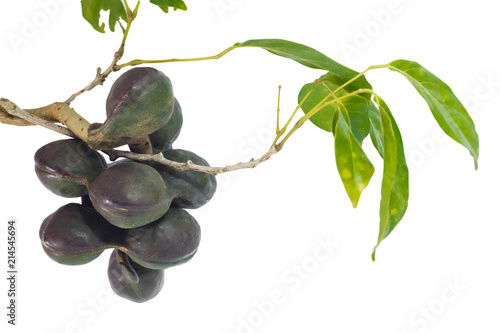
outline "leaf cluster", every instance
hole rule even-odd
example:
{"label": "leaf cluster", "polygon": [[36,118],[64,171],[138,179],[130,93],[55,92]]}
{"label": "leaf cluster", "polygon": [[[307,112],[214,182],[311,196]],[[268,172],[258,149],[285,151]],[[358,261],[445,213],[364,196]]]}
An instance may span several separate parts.
{"label": "leaf cluster", "polygon": [[[126,0],[81,0],[82,10],[82,15],[92,26],[96,31],[103,33],[105,32],[105,23],[100,23],[101,11],[109,11],[109,18],[108,27],[111,32],[114,32],[117,23],[121,25],[120,20],[121,20],[127,23],[129,21],[129,17],[128,13],[131,12]],[[188,10],[186,4],[181,0],[150,0],[150,3],[159,7],[163,12],[168,13],[170,9],[176,10],[179,9],[184,11]]]}

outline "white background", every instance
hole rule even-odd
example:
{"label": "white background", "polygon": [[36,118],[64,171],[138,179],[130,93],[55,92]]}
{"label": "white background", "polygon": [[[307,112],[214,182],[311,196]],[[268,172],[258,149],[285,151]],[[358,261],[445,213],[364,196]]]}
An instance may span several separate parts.
{"label": "white background", "polygon": [[[57,197],[41,186],[34,173],[33,155],[40,146],[63,137],[42,128],[17,128],[0,124],[1,155],[0,174],[1,268],[6,272],[6,221],[17,219],[19,243],[18,327],[6,325],[7,287],[5,277],[0,284],[0,327],[11,332],[134,332],[150,329],[169,332],[353,332],[395,333],[434,332],[499,332],[500,301],[498,178],[498,138],[500,81],[499,4],[490,0],[469,2],[418,0],[299,1],[293,0],[221,0],[230,10],[218,13],[213,0],[187,2],[190,10],[166,15],[144,0],[128,41],[124,60],[214,55],[234,43],[256,38],[284,38],[312,46],[338,61],[356,70],[402,58],[419,62],[449,84],[473,116],[481,142],[479,170],[474,172],[473,160],[464,148],[442,136],[425,103],[404,78],[385,70],[368,73],[368,79],[391,108],[403,134],[408,162],[411,167],[409,210],[398,228],[381,244],[375,264],[369,258],[378,234],[378,211],[382,163],[368,140],[364,145],[377,170],[356,211],[352,209],[335,168],[332,136],[308,124],[290,139],[283,151],[256,169],[219,177],[219,189],[211,203],[193,212],[202,227],[202,242],[196,256],[188,264],[166,271],[164,289],[153,301],[137,305],[112,294],[106,277],[109,250],[91,264],[78,267],[61,266],[44,254],[38,236],[39,225],[47,215],[71,200]],[[259,50],[240,49],[217,61],[158,65],[173,81],[175,93],[183,108],[185,123],[175,147],[193,150],[214,165],[224,165],[262,155],[272,141],[278,86],[282,84],[282,111],[288,115],[295,106],[299,89],[324,73]],[[82,18],[78,1],[58,1],[48,17],[41,4],[55,1],[23,0],[0,3],[0,94],[26,109],[64,100],[92,80],[96,67],[108,67],[122,34],[98,34]],[[112,74],[106,84],[78,98],[72,106],[91,122],[103,122],[106,93],[118,74]],[[330,254],[317,246],[331,241],[339,245]],[[40,25],[30,36],[23,28],[29,22]],[[26,39],[16,47],[10,40],[16,35]],[[345,53],[348,44],[358,53]]]}

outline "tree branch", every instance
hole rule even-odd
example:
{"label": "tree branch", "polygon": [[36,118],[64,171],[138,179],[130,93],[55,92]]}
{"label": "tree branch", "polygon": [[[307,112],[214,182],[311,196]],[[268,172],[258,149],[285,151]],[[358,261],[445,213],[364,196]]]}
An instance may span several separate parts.
{"label": "tree branch", "polygon": [[277,145],[272,147],[268,152],[258,159],[253,159],[247,162],[241,163],[223,167],[213,167],[197,165],[190,160],[184,163],[168,160],[164,158],[162,152],[154,155],[139,154],[131,152],[118,150],[104,150],[103,152],[108,155],[112,162],[121,157],[141,162],[154,162],[174,168],[178,170],[184,171],[186,170],[202,172],[214,175],[225,173],[238,170],[255,168],[257,166],[266,161],[272,156],[281,150],[282,146]]}
{"label": "tree branch", "polygon": [[101,67],[97,68],[97,72],[95,77],[92,82],[74,94],[63,103],[69,104],[73,101],[80,95],[86,92],[91,90],[97,86],[102,85],[109,75],[113,72],[116,65],[123,55],[124,47],[123,43],[119,50],[120,51],[115,52],[113,60],[109,67],[103,72],[101,72]]}
{"label": "tree branch", "polygon": [[[20,126],[27,126],[38,125],[67,136],[74,138],[79,138],[87,142],[86,128],[88,130],[88,122],[84,119],[78,116],[78,114],[65,103],[54,103],[48,106],[40,108],[28,110],[24,110],[20,108],[15,104],[7,99],[1,97],[0,102],[0,121],[3,123]],[[282,144],[274,145],[262,157],[245,162],[223,167],[209,167],[195,164],[190,161],[183,163],[168,160],[164,158],[162,154],[152,155],[151,145],[148,137],[131,139],[129,143],[131,149],[137,152],[131,152],[111,149],[102,151],[113,161],[121,157],[141,162],[154,162],[168,166],[182,171],[187,170],[202,172],[214,175],[225,173],[238,170],[254,168],[260,164],[266,161],[273,155],[280,151],[283,146]],[[87,124],[84,135],[77,135],[67,127],[54,124],[62,118],[65,118],[64,123],[77,129],[81,127],[81,121]],[[71,125],[76,122],[77,125]]]}
{"label": "tree branch", "polygon": [[0,102],[0,122],[7,124],[19,126],[29,126],[38,125],[47,128],[51,130],[62,134],[68,136],[75,138],[77,137],[74,133],[67,128],[56,124],[48,120],[43,119],[31,113],[20,108],[15,104],[7,99],[1,97]]}

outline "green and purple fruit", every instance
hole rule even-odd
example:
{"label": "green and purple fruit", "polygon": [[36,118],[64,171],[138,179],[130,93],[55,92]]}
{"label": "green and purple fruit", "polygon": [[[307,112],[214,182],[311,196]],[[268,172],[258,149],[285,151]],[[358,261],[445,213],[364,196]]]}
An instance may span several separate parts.
{"label": "green and purple fruit", "polygon": [[173,113],[166,125],[165,125],[157,131],[149,135],[149,138],[152,145],[153,151],[156,154],[167,150],[172,148],[172,144],[178,137],[181,131],[183,123],[183,119],[182,110],[180,105],[178,101],[174,97],[174,108]]}
{"label": "green and purple fruit", "polygon": [[155,270],[143,267],[131,260],[129,256],[119,250],[114,250],[111,254],[108,266],[108,278],[113,291],[118,295],[133,302],[142,303],[150,300],[156,296],[162,289],[164,282],[164,270]]}
{"label": "green and purple fruit", "polygon": [[121,75],[111,88],[106,103],[107,120],[102,124],[91,126],[88,133],[89,142],[100,149],[108,149],[120,146],[126,143],[132,138],[137,138],[147,136],[165,126],[172,115],[174,108],[174,98],[172,85],[170,79],[161,72],[153,68],[147,67],[139,67],[130,70]]}
{"label": "green and purple fruit", "polygon": [[96,212],[91,209],[75,203],[71,203],[60,208],[45,219],[41,226],[39,234],[42,244],[44,250],[50,258],[59,263],[69,265],[81,265],[90,262],[99,256],[113,242],[116,237],[115,232],[116,228],[111,225]]}
{"label": "green and purple fruit", "polygon": [[[159,172],[165,183],[175,193],[175,197],[172,202],[172,206],[188,209],[196,209],[206,204],[213,196],[216,190],[217,184],[215,176],[207,173],[188,170],[182,171],[157,163],[148,163]],[[163,152],[164,157],[169,160],[183,163],[189,160],[198,165],[209,166],[208,162],[203,158],[192,152],[180,149],[172,149]]]}
{"label": "green and purple fruit", "polygon": [[147,165],[139,163],[126,161],[127,162],[118,162],[110,166],[95,179],[89,186],[89,195],[93,206],[107,221],[116,226],[122,228],[134,228],[142,226],[152,222],[158,219],[167,212],[174,197],[174,193],[168,190],[159,173],[153,168]]}
{"label": "green and purple fruit", "polygon": [[106,169],[106,160],[96,151],[90,149],[86,143],[82,141],[74,139],[67,139],[49,143],[40,148],[35,154],[35,171],[39,179],[44,186],[52,192],[63,197],[79,197],[87,194],[87,185],[95,179],[102,171]]}
{"label": "green and purple fruit", "polygon": [[164,269],[181,264],[191,259],[197,251],[201,237],[200,226],[194,218],[184,210],[176,208],[170,209],[166,214],[156,221],[142,227],[131,229],[124,229],[116,227],[110,224],[95,211],[79,204],[71,203],[60,208],[43,221],[39,234],[44,250],[50,258],[59,263],[70,265],[81,265],[90,262],[99,256],[105,249],[112,248],[117,249],[125,253],[136,263],[146,268],[153,269]]}

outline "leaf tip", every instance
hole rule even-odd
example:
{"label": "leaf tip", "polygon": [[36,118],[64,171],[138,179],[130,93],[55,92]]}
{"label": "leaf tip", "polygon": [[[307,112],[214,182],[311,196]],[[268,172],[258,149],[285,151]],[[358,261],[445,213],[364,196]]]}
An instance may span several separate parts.
{"label": "leaf tip", "polygon": [[358,193],[348,193],[353,209],[356,209],[358,206],[362,192],[361,192],[364,188]]}
{"label": "leaf tip", "polygon": [[376,252],[376,248],[377,250],[378,244],[373,250],[371,257],[372,261],[375,262]]}

